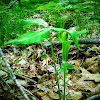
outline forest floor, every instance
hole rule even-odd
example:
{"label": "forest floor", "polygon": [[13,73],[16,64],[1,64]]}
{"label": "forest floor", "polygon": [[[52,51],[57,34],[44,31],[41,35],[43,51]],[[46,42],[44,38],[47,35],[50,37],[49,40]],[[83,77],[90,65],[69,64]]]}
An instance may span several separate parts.
{"label": "forest floor", "polygon": [[[5,57],[10,65],[19,83],[32,93],[37,99],[38,100],[59,100],[58,89],[56,80],[55,71],[53,63],[51,51],[51,47],[49,46],[45,46],[44,47],[42,43],[40,44],[36,44],[28,45],[22,46],[24,45],[14,45],[8,44],[10,45],[5,45],[3,52]],[[73,69],[69,69],[68,74],[66,74],[66,79],[65,77],[66,83],[66,99],[69,100],[85,100],[89,97],[93,96],[94,95],[100,94],[100,45],[98,44],[80,44],[80,48],[85,48],[85,51],[81,51],[77,49],[77,48],[74,44],[70,46],[69,51],[68,59],[68,63],[76,67]],[[57,69],[61,68],[62,56],[62,48],[61,44],[57,43],[58,44],[53,44],[56,63]],[[6,81],[11,87],[15,94],[19,96],[22,100],[24,100],[20,91],[13,81],[10,79],[6,72],[0,70],[0,76],[5,77]],[[12,96],[10,95],[9,91],[5,85],[1,82],[0,85],[0,100],[14,100]],[[63,92],[63,73],[59,72],[58,74],[59,78],[60,90],[63,95]],[[0,64],[3,69],[7,70],[5,66],[6,66],[4,62],[3,63],[1,57],[0,60]],[[44,17],[40,14],[31,14],[34,19],[34,16],[38,18]],[[52,31],[52,41],[58,41],[57,37],[53,37],[54,31]],[[49,42],[49,38],[42,41],[45,42]],[[31,29],[35,30],[35,28],[31,26]],[[62,95],[62,100],[63,98],[63,96]],[[30,80],[32,79],[33,81]],[[29,97],[30,99],[30,94]]]}

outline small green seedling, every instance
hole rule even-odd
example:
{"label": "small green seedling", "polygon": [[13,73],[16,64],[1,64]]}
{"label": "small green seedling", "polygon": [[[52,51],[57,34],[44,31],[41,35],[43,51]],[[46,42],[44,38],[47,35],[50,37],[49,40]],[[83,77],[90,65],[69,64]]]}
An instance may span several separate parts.
{"label": "small green seedling", "polygon": [[14,63],[14,64],[18,63],[23,59],[18,59],[20,60],[16,60]]}
{"label": "small green seedling", "polygon": [[[50,44],[44,45],[46,46],[51,45],[51,49],[54,63],[55,70],[57,83],[58,86],[59,100],[61,100],[61,95],[59,86],[58,71],[60,72],[63,72],[64,74],[64,91],[63,100],[66,100],[65,89],[66,85],[65,80],[65,74],[69,72],[68,71],[67,69],[72,69],[75,67],[67,63],[68,57],[69,48],[72,41],[73,40],[79,50],[81,50],[79,46],[78,39],[79,38],[78,35],[81,34],[83,35],[84,34],[88,31],[87,30],[77,31],[70,29],[72,30],[68,30],[61,28],[57,28],[53,27],[49,28],[48,23],[44,21],[45,20],[38,18],[40,19],[26,20],[22,20],[23,23],[28,26],[34,25],[38,25],[43,26],[46,28],[44,29],[43,29],[35,31],[30,31],[25,34],[18,37],[17,39],[11,40],[4,44],[12,43],[13,44],[30,44],[38,42],[41,42],[49,36],[50,36]],[[57,33],[59,41],[62,43],[62,62],[61,66],[63,66],[58,70],[56,68],[55,59],[53,49],[53,47],[52,43],[50,30],[53,30],[59,33]],[[68,33],[72,38],[72,40],[68,40]]]}

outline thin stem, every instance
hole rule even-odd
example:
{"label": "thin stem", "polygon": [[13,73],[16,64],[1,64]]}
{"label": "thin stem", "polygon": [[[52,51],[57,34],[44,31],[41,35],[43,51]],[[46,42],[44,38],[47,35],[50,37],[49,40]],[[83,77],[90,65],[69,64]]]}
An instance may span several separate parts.
{"label": "thin stem", "polygon": [[65,67],[65,63],[64,65],[64,93],[63,100],[66,100],[66,93],[65,95],[66,88],[65,77],[65,73],[66,75],[65,70],[66,70]]}
{"label": "thin stem", "polygon": [[66,65],[68,58],[69,46],[70,48],[71,41],[65,41],[67,42],[62,42],[62,62],[64,66],[63,65],[64,69],[64,91],[63,100],[66,100],[66,85],[65,78],[66,72],[67,68],[66,70]]}
{"label": "thin stem", "polygon": [[58,72],[57,72],[55,60],[53,48],[51,37],[51,33],[50,36],[51,49],[53,60],[55,69],[56,77],[58,89],[59,96],[59,100],[61,100],[61,95],[59,85]]}

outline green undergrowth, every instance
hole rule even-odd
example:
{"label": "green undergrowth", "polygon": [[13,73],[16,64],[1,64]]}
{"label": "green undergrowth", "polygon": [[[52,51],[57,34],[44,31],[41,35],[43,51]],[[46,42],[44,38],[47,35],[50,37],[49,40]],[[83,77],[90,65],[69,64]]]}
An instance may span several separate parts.
{"label": "green undergrowth", "polygon": [[25,18],[25,15],[22,10],[21,7],[20,8],[18,4],[14,5],[14,7],[13,8],[8,10],[8,8],[9,6],[4,4],[3,2],[4,5],[0,5],[0,8],[3,8],[1,9],[0,10],[0,38],[1,42],[0,40],[0,46],[2,46],[4,42],[9,40],[10,39],[16,38],[18,35],[23,33],[25,31],[21,31],[23,30],[23,28],[20,22],[20,19]]}
{"label": "green undergrowth", "polygon": [[9,40],[17,37],[21,34],[25,33],[27,30],[27,28],[25,27],[21,27],[24,25],[21,25],[20,20],[21,19],[30,19],[29,13],[30,14],[40,14],[44,16],[43,20],[44,19],[50,25],[57,28],[61,28],[68,29],[72,27],[75,27],[77,31],[80,31],[84,29],[91,31],[89,33],[81,37],[88,38],[86,37],[91,38],[95,36],[97,39],[99,36],[100,28],[100,2],[97,0],[60,0],[21,0],[22,7],[20,7],[19,2],[16,2],[13,7],[9,10],[8,9],[8,8],[10,4],[9,2],[4,3],[4,1],[2,0],[0,2],[0,39],[0,45],[1,47],[4,43],[5,42]]}
{"label": "green undergrowth", "polygon": [[[78,31],[79,30],[86,29],[90,30],[90,34],[91,33],[89,37],[92,38],[92,34],[95,30],[96,28],[96,34],[98,38],[99,35],[100,28],[99,30],[99,28],[100,24],[99,26],[100,21],[99,18],[100,20],[99,14],[100,6],[100,2],[99,2],[95,0],[87,1],[89,0],[84,1],[72,0],[70,1],[66,0],[62,0],[58,3],[52,1],[47,4],[43,5],[41,5],[35,10],[38,11],[39,11],[43,13],[45,17],[45,20],[49,22],[52,22],[52,24],[54,27],[58,27],[68,29],[71,27],[76,27]],[[87,37],[87,36],[88,35],[84,36]]]}

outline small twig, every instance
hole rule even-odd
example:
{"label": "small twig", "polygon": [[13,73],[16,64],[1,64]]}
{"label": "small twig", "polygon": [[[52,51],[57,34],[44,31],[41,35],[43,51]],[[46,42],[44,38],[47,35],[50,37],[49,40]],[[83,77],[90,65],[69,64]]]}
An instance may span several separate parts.
{"label": "small twig", "polygon": [[3,79],[1,75],[0,74],[0,78],[2,81],[6,86],[12,95],[12,97],[13,95],[15,99],[22,100],[16,95],[15,95],[13,91],[6,81]]}
{"label": "small twig", "polygon": [[[27,77],[14,73],[14,75],[15,75],[28,80],[36,84],[37,82]],[[9,74],[10,74],[8,71],[2,68],[0,68],[2,70]]]}
{"label": "small twig", "polygon": [[92,96],[86,99],[87,100],[97,100],[98,99],[99,100],[100,98],[100,94],[98,94],[93,96]]}
{"label": "small twig", "polygon": [[27,77],[20,75],[15,73],[15,75],[28,80],[36,84],[37,82]]}
{"label": "small twig", "polygon": [[36,98],[34,98],[33,94],[31,92],[26,89],[23,89],[30,94],[32,99],[32,100],[36,100]]}
{"label": "small twig", "polygon": [[[18,76],[22,78],[27,79],[32,82],[36,84],[37,82],[29,78],[23,76],[15,73],[14,75]],[[24,88],[24,90],[30,94],[31,94],[31,96],[32,100],[36,100],[31,92]],[[8,71],[2,68],[0,68],[2,70],[6,72],[6,73],[10,73]],[[9,88],[9,90],[10,90],[10,89]]]}
{"label": "small twig", "polygon": [[13,73],[10,66],[7,62],[4,56],[1,48],[0,49],[0,55],[1,55],[3,60],[6,65],[9,72],[10,72],[10,77],[11,75],[12,80],[14,80],[16,84],[19,88],[26,100],[30,100],[29,99],[24,90],[24,87],[19,84],[18,80],[17,80],[15,75]]}
{"label": "small twig", "polygon": [[[93,39],[87,38],[79,38],[78,40],[79,44],[100,44],[100,39],[97,39],[93,38],[95,39],[91,38]],[[62,44],[58,41],[52,41],[52,44]],[[51,42],[42,42],[42,44],[44,44],[48,43],[49,44]],[[34,43],[37,44],[41,44],[41,42],[36,42],[38,43]],[[73,44],[74,44],[74,42],[70,43]]]}

